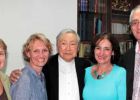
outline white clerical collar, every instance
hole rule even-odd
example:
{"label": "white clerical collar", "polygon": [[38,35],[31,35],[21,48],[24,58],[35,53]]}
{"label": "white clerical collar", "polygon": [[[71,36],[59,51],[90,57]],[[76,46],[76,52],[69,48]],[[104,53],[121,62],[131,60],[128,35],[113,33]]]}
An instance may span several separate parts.
{"label": "white clerical collar", "polygon": [[63,59],[59,56],[58,55],[59,67],[59,71],[65,73],[73,72],[75,68],[75,60],[73,59],[72,61],[68,62]]}
{"label": "white clerical collar", "polygon": [[75,62],[73,58],[73,60],[69,62],[65,61],[62,57],[58,56],[58,60],[61,62],[62,62],[63,65],[71,65]]}

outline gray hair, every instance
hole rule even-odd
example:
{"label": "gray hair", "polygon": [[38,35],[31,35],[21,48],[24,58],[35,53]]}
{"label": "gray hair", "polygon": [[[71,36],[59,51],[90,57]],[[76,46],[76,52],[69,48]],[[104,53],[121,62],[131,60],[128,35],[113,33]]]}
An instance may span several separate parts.
{"label": "gray hair", "polygon": [[77,43],[79,44],[80,40],[80,38],[78,34],[76,33],[77,32],[72,29],[64,29],[62,30],[61,30],[59,34],[58,34],[56,38],[57,42],[58,44],[58,42],[63,35],[66,34],[70,34],[68,33],[72,34],[71,33],[75,35],[77,39]]}
{"label": "gray hair", "polygon": [[129,23],[131,23],[133,14],[137,11],[140,11],[140,5],[137,6],[131,11],[129,19]]}

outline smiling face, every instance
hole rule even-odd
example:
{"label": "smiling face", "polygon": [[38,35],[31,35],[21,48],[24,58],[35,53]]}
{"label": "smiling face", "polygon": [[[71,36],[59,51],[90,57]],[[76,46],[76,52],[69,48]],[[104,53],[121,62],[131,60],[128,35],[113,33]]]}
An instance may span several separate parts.
{"label": "smiling face", "polygon": [[42,68],[46,63],[48,60],[49,55],[49,51],[47,47],[43,41],[39,40],[34,40],[36,41],[31,42],[29,46],[30,48],[30,50],[25,54],[28,56],[29,60],[29,62],[32,68],[33,67],[35,69],[42,69]]}
{"label": "smiling face", "polygon": [[59,54],[61,58],[68,62],[72,61],[77,55],[78,45],[78,43],[76,35],[72,33],[67,33],[69,34],[63,34],[58,41],[57,46]]}
{"label": "smiling face", "polygon": [[2,69],[5,65],[6,59],[6,55],[4,50],[1,46],[0,48],[0,69]]}
{"label": "smiling face", "polygon": [[138,10],[137,10],[133,13],[130,24],[131,25],[131,29],[133,34],[138,41],[140,42],[140,9]]}
{"label": "smiling face", "polygon": [[107,64],[111,63],[111,55],[113,54],[112,47],[112,46],[109,40],[107,39],[102,39],[104,40],[99,41],[101,40],[96,41],[98,42],[94,50],[95,57],[96,61],[100,64]]}

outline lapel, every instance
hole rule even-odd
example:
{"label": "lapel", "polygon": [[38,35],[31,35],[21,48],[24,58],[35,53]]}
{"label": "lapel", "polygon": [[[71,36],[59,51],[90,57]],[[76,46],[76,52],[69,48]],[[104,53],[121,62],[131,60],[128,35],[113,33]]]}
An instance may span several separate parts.
{"label": "lapel", "polygon": [[83,75],[79,73],[81,73],[81,68],[79,64],[79,62],[77,58],[75,58],[75,65],[76,69],[75,67],[77,76],[78,82],[78,86],[81,82],[82,76],[80,75]]}
{"label": "lapel", "polygon": [[134,48],[130,51],[130,55],[128,55],[127,59],[126,57],[126,62],[125,63],[129,64],[127,65],[128,67],[127,69],[126,67],[128,74],[127,73],[128,77],[126,77],[131,79],[129,79],[133,87],[134,72],[135,60],[135,48]]}
{"label": "lapel", "polygon": [[50,57],[48,62],[44,68],[43,70],[47,80],[46,84],[47,82],[47,87],[48,99],[51,100],[58,100],[59,97],[58,96],[59,92],[58,94],[58,86],[59,86],[58,82],[59,84],[58,79],[59,79],[58,76],[58,64],[59,66],[58,61],[58,54],[54,55]]}
{"label": "lapel", "polygon": [[52,65],[50,67],[53,69],[49,72],[51,72],[51,76],[52,80],[51,78],[52,82],[51,84],[54,85],[52,86],[54,90],[54,92],[56,96],[57,99],[59,93],[58,88],[59,90],[59,72],[58,74],[59,69],[58,66],[59,68],[58,58],[58,54],[54,55],[54,57],[52,59]]}
{"label": "lapel", "polygon": [[[127,60],[131,62],[130,65],[128,65],[129,66],[127,70],[127,83],[128,83],[127,85],[129,86],[127,86],[127,90],[128,90],[127,92],[128,92],[128,96],[127,96],[129,98],[128,100],[132,100],[132,93],[133,93],[133,82],[134,82],[134,68],[135,68],[134,66],[135,66],[135,48],[132,49],[131,53],[130,53],[130,55],[128,59],[130,59],[130,60]],[[130,58],[131,58],[131,59]]]}
{"label": "lapel", "polygon": [[80,62],[79,58],[75,58],[75,64],[77,77],[78,81],[79,91],[80,100],[82,100],[82,93],[84,85],[84,77],[85,73],[84,75],[85,72],[83,68],[84,64],[82,67],[81,63],[82,65],[82,62]]}
{"label": "lapel", "polygon": [[[58,74],[59,69],[58,56],[58,54],[57,54],[55,59],[54,62],[55,65],[53,65],[57,67],[54,69],[54,78],[53,76],[54,80],[54,83],[56,87],[55,88],[57,92],[57,94],[59,94],[59,72]],[[60,96],[58,96],[58,97],[59,97]]]}
{"label": "lapel", "polygon": [[126,68],[127,74],[127,100],[132,100],[133,85],[134,76],[134,72],[135,60],[135,47],[133,48],[127,53],[125,55],[123,59],[124,59],[123,65],[122,66]]}

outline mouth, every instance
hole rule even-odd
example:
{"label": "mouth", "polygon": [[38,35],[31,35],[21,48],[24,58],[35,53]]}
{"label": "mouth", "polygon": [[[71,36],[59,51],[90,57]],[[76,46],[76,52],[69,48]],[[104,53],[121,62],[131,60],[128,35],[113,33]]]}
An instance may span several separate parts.
{"label": "mouth", "polygon": [[63,53],[66,55],[72,55],[72,53]]}
{"label": "mouth", "polygon": [[97,55],[98,59],[103,59],[103,57],[102,56],[98,56]]}
{"label": "mouth", "polygon": [[47,60],[45,59],[38,59],[39,62],[45,62]]}
{"label": "mouth", "polygon": [[98,56],[97,59],[101,61],[104,60],[104,57]]}

